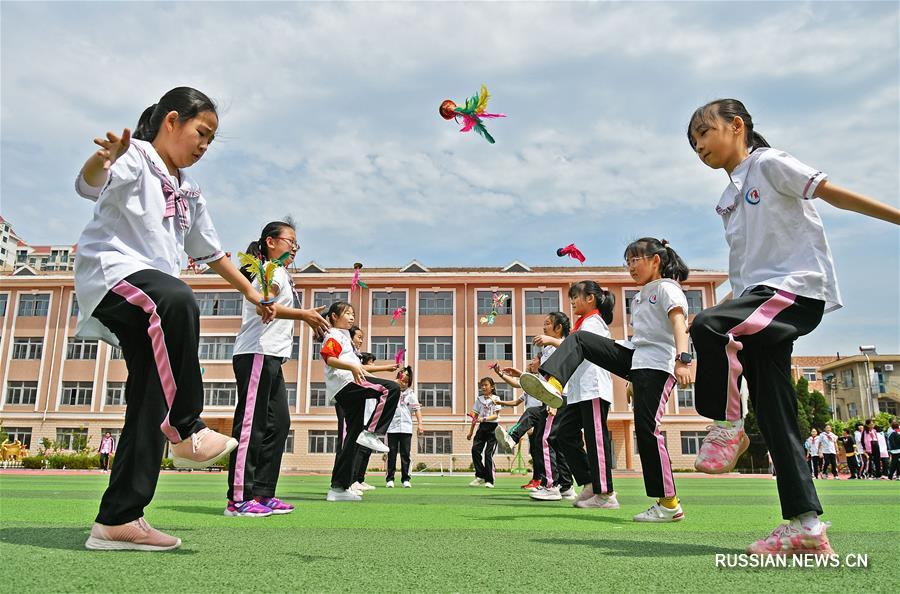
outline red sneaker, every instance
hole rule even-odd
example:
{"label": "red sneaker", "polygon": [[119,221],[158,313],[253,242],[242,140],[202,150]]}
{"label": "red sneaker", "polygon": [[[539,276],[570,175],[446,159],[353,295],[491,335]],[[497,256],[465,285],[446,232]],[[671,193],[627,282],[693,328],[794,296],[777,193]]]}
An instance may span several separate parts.
{"label": "red sneaker", "polygon": [[530,491],[532,491],[540,487],[541,485],[540,481],[532,479],[526,484],[521,486],[521,488]]}

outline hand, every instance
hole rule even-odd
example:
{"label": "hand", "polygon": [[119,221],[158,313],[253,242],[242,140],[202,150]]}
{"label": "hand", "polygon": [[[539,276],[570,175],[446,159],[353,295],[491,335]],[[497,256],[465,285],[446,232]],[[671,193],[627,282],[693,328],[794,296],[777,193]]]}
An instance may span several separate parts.
{"label": "hand", "polygon": [[675,365],[675,369],[674,374],[678,384],[682,388],[688,387],[692,381],[690,370],[690,366],[678,360]]}
{"label": "hand", "polygon": [[551,338],[546,335],[538,335],[533,338],[532,343],[538,346],[545,346],[550,343],[546,342]]}
{"label": "hand", "polygon": [[351,372],[354,378],[354,382],[361,385],[366,383],[366,373],[361,364],[357,363],[355,364],[351,363]]}
{"label": "hand", "polygon": [[417,434],[419,435],[423,435],[424,433],[424,428],[421,426],[417,426]]}
{"label": "hand", "polygon": [[500,367],[498,362],[496,362],[489,366],[491,370],[495,372],[497,375],[502,377],[503,373]]}
{"label": "hand", "polygon": [[268,304],[260,304],[258,298],[255,304],[257,313],[262,317],[263,324],[267,324],[275,319],[276,310],[274,303]]}
{"label": "hand", "polygon": [[391,371],[395,371],[399,370],[401,366],[400,364],[395,362],[395,363],[390,364]]}
{"label": "hand", "polygon": [[501,373],[507,375],[511,377],[519,377],[522,375],[520,371],[514,368],[508,367],[500,370]]}
{"label": "hand", "polygon": [[471,440],[472,438],[472,433],[468,433],[466,437],[467,440]]}
{"label": "hand", "polygon": [[130,145],[131,135],[130,129],[125,128],[121,136],[117,136],[112,132],[106,132],[106,140],[99,138],[94,138],[94,143],[102,148],[95,153],[95,158],[102,161],[103,170],[109,170],[113,163],[127,151]]}
{"label": "hand", "polygon": [[321,306],[313,309],[304,310],[305,313],[302,319],[312,330],[317,337],[322,336],[331,327],[330,323],[321,316],[321,312],[325,309],[325,306]]}

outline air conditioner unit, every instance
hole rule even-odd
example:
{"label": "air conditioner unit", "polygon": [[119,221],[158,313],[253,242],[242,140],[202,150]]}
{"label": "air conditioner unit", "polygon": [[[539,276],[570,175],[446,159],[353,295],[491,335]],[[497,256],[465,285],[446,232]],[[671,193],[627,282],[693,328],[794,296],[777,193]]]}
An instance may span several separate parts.
{"label": "air conditioner unit", "polygon": [[883,370],[886,371],[891,372],[895,369],[894,368],[893,364],[884,364],[883,366]]}

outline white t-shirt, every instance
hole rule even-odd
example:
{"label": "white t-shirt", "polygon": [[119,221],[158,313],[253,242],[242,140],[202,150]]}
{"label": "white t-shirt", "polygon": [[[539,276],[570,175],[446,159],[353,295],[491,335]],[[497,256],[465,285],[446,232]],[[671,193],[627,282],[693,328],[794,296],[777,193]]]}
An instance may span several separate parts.
{"label": "white t-shirt", "polygon": [[811,436],[806,439],[805,445],[807,452],[810,456],[818,456],[820,453],[820,443],[818,437],[814,438]]}
{"label": "white t-shirt", "polygon": [[[250,354],[261,354],[279,357],[290,357],[293,345],[294,321],[290,319],[276,319],[267,324],[263,324],[262,319],[256,311],[256,306],[244,298],[242,310],[242,324],[233,349],[233,355]],[[289,274],[285,268],[278,266],[275,271],[273,285],[278,286],[278,294],[275,298],[275,303],[289,308],[294,306],[294,298]],[[261,283],[255,279],[252,286],[261,292]]]}
{"label": "white t-shirt", "polygon": [[[99,338],[116,346],[119,340],[91,314],[108,292],[123,279],[138,271],[152,269],[178,277],[181,270],[182,254],[186,253],[198,263],[215,261],[225,256],[198,184],[181,169],[181,183],[167,173],[166,166],[150,143],[133,139],[128,149],[111,167],[107,181],[102,188],[93,188],[85,183],[80,173],[76,181],[76,192],[83,197],[96,202],[91,220],[82,232],[77,244],[75,267],[75,289],[80,308],[76,335],[86,338]],[[178,189],[187,202],[188,228],[182,230],[177,209],[175,216],[165,217],[166,201],[161,184],[161,176]]]}
{"label": "white t-shirt", "polygon": [[681,308],[686,318],[688,313],[688,303],[680,285],[672,279],[663,278],[646,284],[632,300],[632,316],[633,336],[631,340],[622,343],[634,348],[631,369],[654,369],[674,373],[676,350],[672,326],[668,316],[673,309]]}
{"label": "white t-shirt", "polygon": [[[585,360],[579,366],[566,384],[566,400],[568,404],[600,398],[611,403],[613,399],[612,381],[609,372]],[[610,333],[608,327],[597,312],[585,317],[576,330],[589,332],[610,338]]]}
{"label": "white t-shirt", "polygon": [[[335,357],[340,361],[351,363],[361,363],[354,350],[348,329],[330,328],[323,338],[323,344],[320,352],[323,362],[329,357]],[[334,404],[336,394],[348,384],[354,381],[351,371],[333,367],[325,363],[325,379],[326,395],[329,400],[329,404]]]}
{"label": "white t-shirt", "polygon": [[837,439],[835,434],[822,433],[817,437],[818,445],[818,450],[820,454],[836,454],[836,444],[834,440]]}
{"label": "white t-shirt", "polygon": [[388,433],[397,433],[412,434],[413,430],[412,413],[421,408],[415,392],[412,388],[408,388],[402,392],[393,418],[387,430]]}
{"label": "white t-shirt", "polygon": [[475,400],[472,411],[479,417],[479,421],[486,418],[493,416],[495,413],[499,415],[501,408],[492,398],[488,398],[479,393]]}
{"label": "white t-shirt", "polygon": [[860,454],[865,453],[865,450],[862,441],[862,432],[857,430],[858,431],[854,431],[854,435],[856,451]]}
{"label": "white t-shirt", "polygon": [[761,148],[753,151],[730,175],[731,182],[724,191],[716,210],[722,216],[729,248],[729,279],[735,296],[743,295],[750,288],[761,285],[826,302],[825,311],[830,312],[842,306],[832,256],[821,219],[811,199],[817,187],[828,176],[802,163],[787,153],[772,148]]}

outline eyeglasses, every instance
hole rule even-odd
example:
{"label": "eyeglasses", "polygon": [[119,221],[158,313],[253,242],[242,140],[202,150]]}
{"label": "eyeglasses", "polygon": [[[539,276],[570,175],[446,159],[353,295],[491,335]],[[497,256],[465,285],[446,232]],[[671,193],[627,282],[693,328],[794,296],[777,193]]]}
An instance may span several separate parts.
{"label": "eyeglasses", "polygon": [[278,237],[274,239],[285,241],[288,242],[290,247],[293,251],[297,251],[298,250],[300,246],[299,245],[296,241],[291,240],[286,237]]}
{"label": "eyeglasses", "polygon": [[626,258],[623,265],[626,270],[628,270],[637,265],[637,263],[641,260],[649,258],[650,256],[645,255],[643,256]]}

